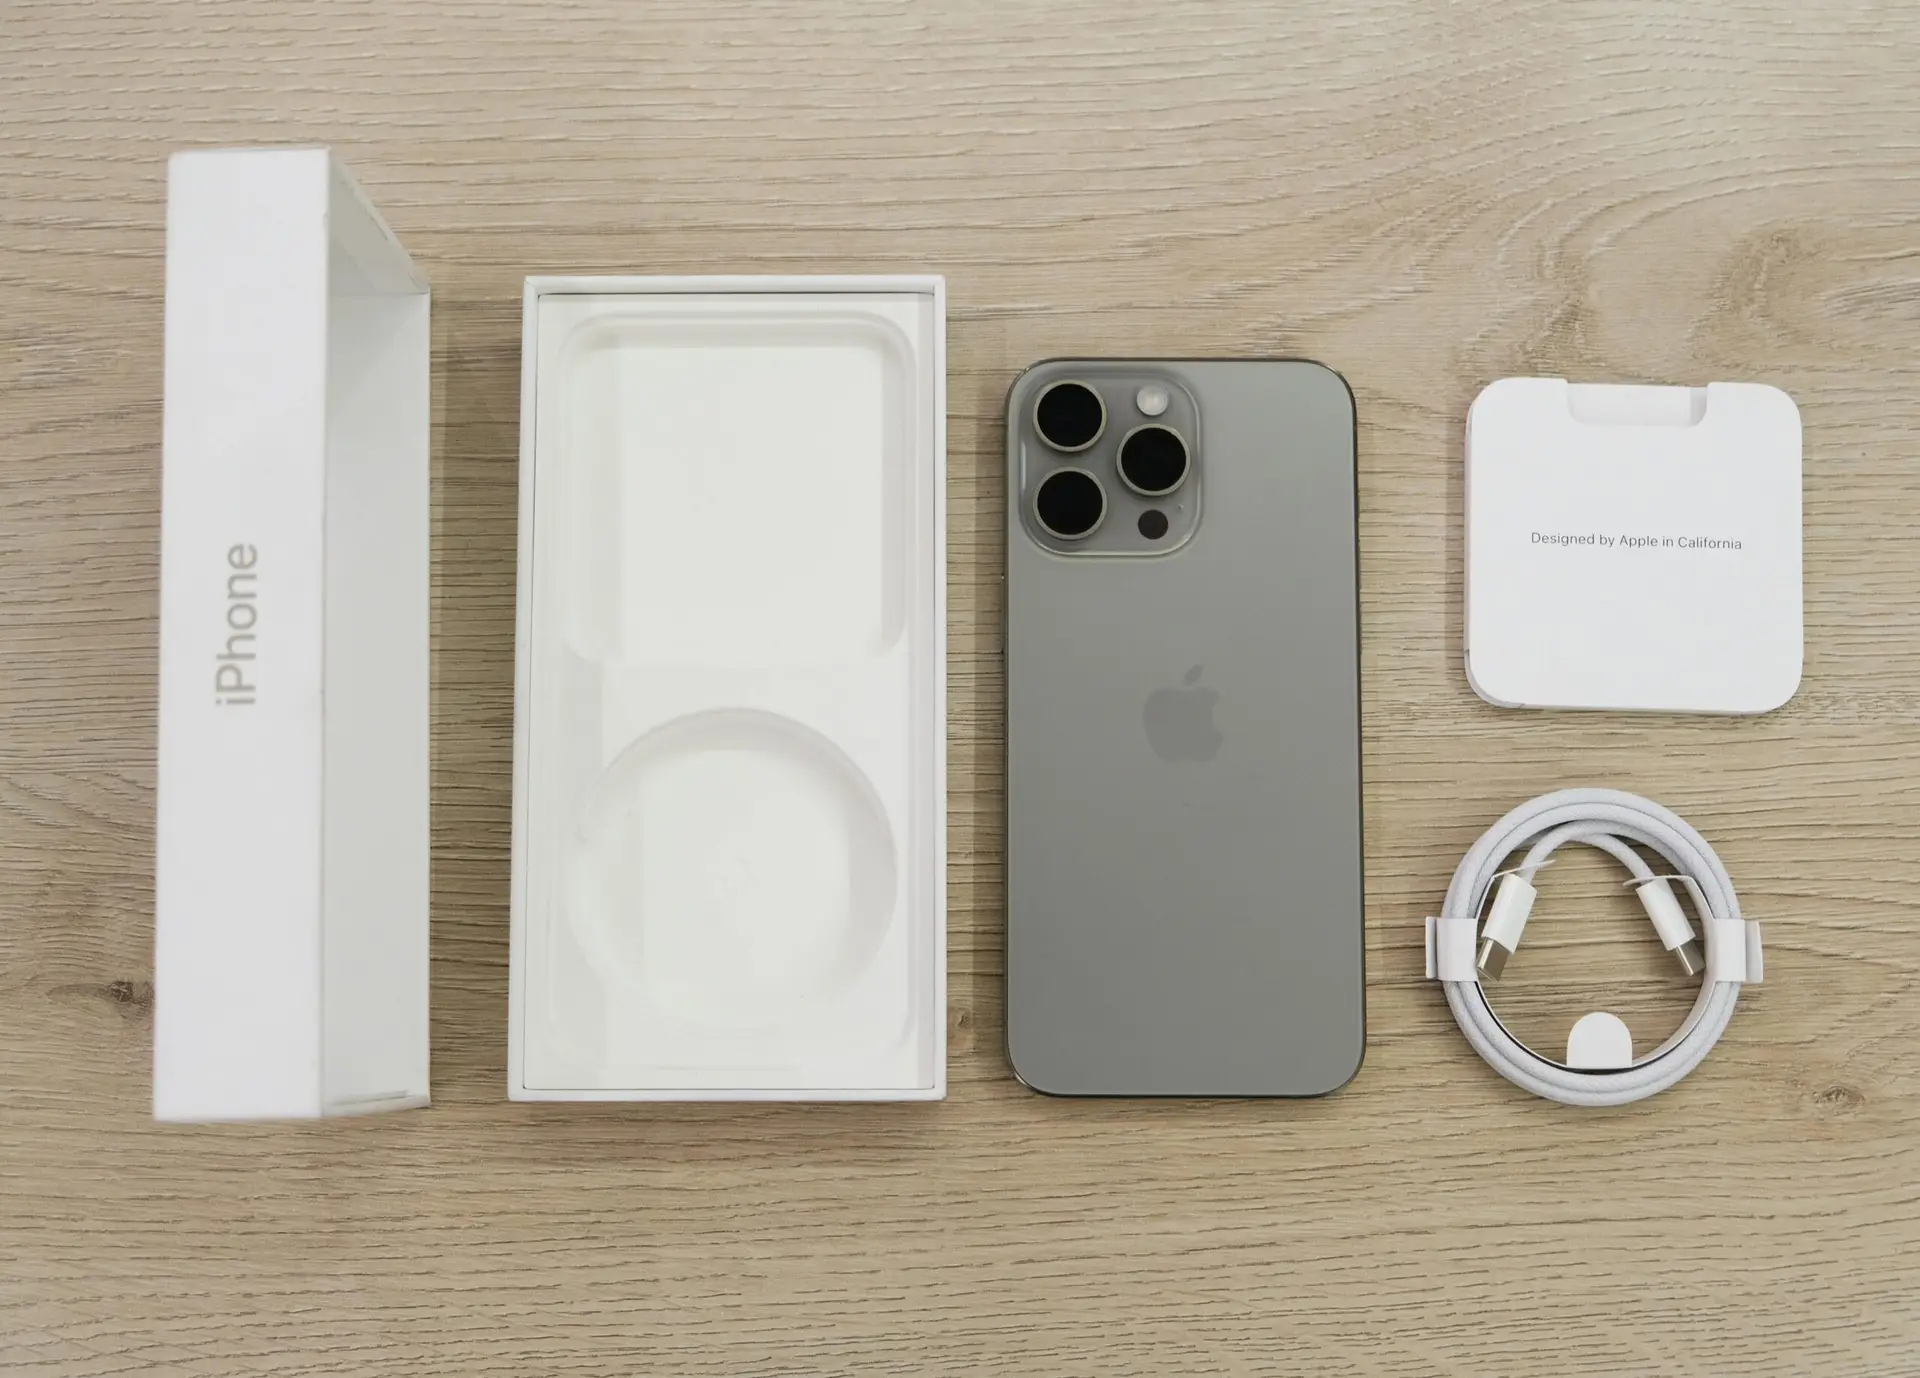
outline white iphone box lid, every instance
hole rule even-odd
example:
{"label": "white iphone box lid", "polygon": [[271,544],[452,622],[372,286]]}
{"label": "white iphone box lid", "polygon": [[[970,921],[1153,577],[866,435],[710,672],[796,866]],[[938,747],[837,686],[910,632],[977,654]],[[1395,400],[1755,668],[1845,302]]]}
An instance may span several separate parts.
{"label": "white iphone box lid", "polygon": [[423,1105],[428,1100],[429,606],[429,303],[427,283],[347,173],[322,149],[238,149],[179,153],[170,162],[167,209],[156,872],[154,1115],[167,1120],[303,1117]]}
{"label": "white iphone box lid", "polygon": [[1479,696],[1500,706],[1755,714],[1778,708],[1795,693],[1802,671],[1802,434],[1798,409],[1786,394],[1771,386],[1738,382],[1692,387],[1570,384],[1559,378],[1509,378],[1485,387],[1470,408],[1466,444],[1466,667]]}
{"label": "white iphone box lid", "polygon": [[936,1099],[945,1089],[945,837],[944,292],[939,278],[542,278],[527,280],[524,343],[508,1086],[513,1099]]}

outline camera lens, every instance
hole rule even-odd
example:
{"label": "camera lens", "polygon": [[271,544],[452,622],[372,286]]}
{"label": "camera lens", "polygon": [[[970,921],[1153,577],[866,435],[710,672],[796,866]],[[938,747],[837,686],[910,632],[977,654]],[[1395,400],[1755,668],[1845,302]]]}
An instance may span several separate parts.
{"label": "camera lens", "polygon": [[1062,469],[1051,474],[1040,484],[1035,497],[1035,512],[1042,525],[1052,534],[1062,539],[1077,540],[1086,537],[1099,527],[1105,515],[1105,496],[1098,481],[1083,469]]}
{"label": "camera lens", "polygon": [[1043,439],[1054,448],[1069,453],[1086,449],[1096,441],[1104,429],[1106,418],[1104,403],[1098,393],[1083,383],[1070,381],[1051,384],[1040,396],[1035,406],[1035,425]]}
{"label": "camera lens", "polygon": [[1184,482],[1188,471],[1188,451],[1185,443],[1177,433],[1163,426],[1149,425],[1136,428],[1123,440],[1118,457],[1118,467],[1121,477],[1131,489],[1144,496],[1156,497],[1171,493]]}

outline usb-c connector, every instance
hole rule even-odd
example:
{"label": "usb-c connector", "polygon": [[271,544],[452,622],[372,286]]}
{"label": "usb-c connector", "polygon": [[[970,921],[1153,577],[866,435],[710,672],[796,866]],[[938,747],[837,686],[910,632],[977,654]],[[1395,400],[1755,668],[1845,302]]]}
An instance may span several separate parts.
{"label": "usb-c connector", "polygon": [[1498,979],[1518,944],[1537,894],[1521,868],[1520,872],[1511,872],[1501,876],[1483,926],[1475,967],[1483,977]]}

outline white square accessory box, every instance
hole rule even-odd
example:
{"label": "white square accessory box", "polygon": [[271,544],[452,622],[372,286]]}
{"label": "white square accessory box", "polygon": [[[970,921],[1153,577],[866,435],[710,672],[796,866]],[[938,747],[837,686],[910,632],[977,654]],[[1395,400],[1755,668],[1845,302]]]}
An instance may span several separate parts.
{"label": "white square accessory box", "polygon": [[944,289],[940,278],[534,278],[525,291],[509,1038],[509,1095],[518,1100],[936,1099],[945,1091]]}
{"label": "white square accessory box", "polygon": [[323,149],[183,152],[170,161],[167,213],[156,877],[154,1114],[166,1120],[317,1116],[423,1105],[428,1099],[429,705],[429,299],[427,283],[345,170]]}
{"label": "white square accessory box", "polygon": [[1500,706],[1755,714],[1778,708],[1793,696],[1802,673],[1802,432],[1798,410],[1787,394],[1765,384],[1715,383],[1702,387],[1570,384],[1562,379],[1511,377],[1484,388],[1470,409],[1466,444],[1466,662],[1468,678],[1481,697]]}

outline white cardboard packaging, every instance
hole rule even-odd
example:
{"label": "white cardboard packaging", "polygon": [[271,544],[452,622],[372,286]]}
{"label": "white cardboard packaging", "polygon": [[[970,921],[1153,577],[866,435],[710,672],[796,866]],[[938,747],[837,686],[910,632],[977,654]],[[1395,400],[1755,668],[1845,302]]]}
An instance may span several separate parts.
{"label": "white cardboard packaging", "polygon": [[154,1115],[165,1120],[307,1117],[423,1105],[428,1101],[429,607],[429,301],[427,283],[348,175],[324,150],[203,150],[174,156],[168,182],[156,888]]}
{"label": "white cardboard packaging", "polygon": [[944,292],[939,278],[542,278],[527,280],[524,327],[508,1093],[518,1100],[926,1100],[945,1091]]}
{"label": "white cardboard packaging", "polygon": [[1764,384],[1716,383],[1703,387],[1576,385],[1552,378],[1511,378],[1487,386],[1470,409],[1466,446],[1466,674],[1479,696],[1499,706],[1755,714],[1778,708],[1795,693],[1802,671],[1802,436],[1799,412],[1787,394]]}

